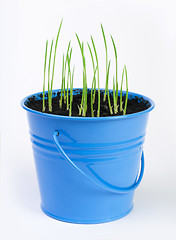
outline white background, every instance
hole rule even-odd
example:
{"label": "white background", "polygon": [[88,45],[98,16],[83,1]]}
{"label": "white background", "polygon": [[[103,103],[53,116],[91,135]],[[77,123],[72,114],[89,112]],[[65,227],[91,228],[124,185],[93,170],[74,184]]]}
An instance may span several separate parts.
{"label": "white background", "polygon": [[[175,12],[176,6],[175,1],[150,0],[146,1],[121,1],[117,0],[99,1],[78,1],[74,0],[56,1],[32,0],[28,1],[20,0],[5,1],[0,0],[0,76],[1,88],[0,97],[1,109],[0,113],[1,125],[0,203],[0,238],[4,240],[17,239],[43,239],[107,240],[126,239],[176,239],[176,233],[174,229],[176,222],[176,153],[175,149],[176,139],[175,89],[176,85],[175,71],[176,63],[176,16]],[[76,31],[83,41],[90,40],[90,33],[94,36],[101,62],[101,87],[104,87],[105,54],[100,25],[102,21],[108,38],[109,56],[114,62],[114,52],[108,35],[112,34],[118,45],[119,72],[122,71],[123,64],[127,65],[129,80],[129,90],[146,95],[154,100],[156,105],[155,109],[150,115],[146,139],[144,147],[146,161],[145,176],[135,195],[133,211],[125,218],[111,223],[95,225],[77,225],[60,222],[45,216],[40,209],[40,199],[28,129],[26,115],[20,105],[20,100],[27,95],[42,90],[43,67],[45,43],[46,39],[50,41],[56,34],[62,16],[64,19],[63,26],[59,40],[57,64],[55,79],[55,88],[60,88],[61,64],[62,54],[69,40],[72,39],[74,48],[73,57],[77,67],[75,74],[75,87],[81,87],[81,58],[74,34]],[[88,64],[88,72],[91,77],[91,69]],[[91,60],[87,52],[88,63]]]}

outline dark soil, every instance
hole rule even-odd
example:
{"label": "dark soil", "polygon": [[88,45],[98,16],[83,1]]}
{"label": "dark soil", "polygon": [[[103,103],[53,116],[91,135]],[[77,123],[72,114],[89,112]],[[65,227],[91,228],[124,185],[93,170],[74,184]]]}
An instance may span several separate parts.
{"label": "dark soil", "polygon": [[[142,97],[132,97],[129,93],[128,97],[128,101],[126,114],[130,114],[139,112],[147,109],[150,107],[150,103]],[[45,97],[46,99],[45,104],[46,108],[45,113],[59,115],[69,116],[69,112],[66,108],[66,104],[62,103],[62,108],[59,107],[60,93],[60,92],[55,93],[54,91],[52,101],[52,112],[48,112],[48,108],[47,93]],[[35,95],[29,98],[28,99],[25,103],[26,106],[32,109],[37,111],[42,112],[43,101],[43,97],[41,93],[40,95],[36,96]],[[100,96],[101,100],[100,115],[101,117],[114,116],[123,115],[123,112],[119,112],[116,114],[111,115],[109,109],[109,107],[107,99],[107,97],[105,103],[103,100],[104,95],[104,91],[102,89],[101,92]],[[78,105],[80,105],[82,97],[82,91],[79,89],[75,89],[74,92],[73,99],[72,112],[72,116],[80,117],[78,113]],[[88,99],[87,106],[87,117],[91,117],[91,106],[90,102],[91,96],[90,90],[88,90],[87,101]],[[97,91],[94,107],[94,111],[95,110],[94,114],[96,117],[98,106],[98,93]],[[113,110],[113,97],[111,92],[110,94],[111,104]],[[123,97],[123,104],[125,101],[125,94]],[[119,103],[120,102],[120,98],[119,97],[118,102]]]}

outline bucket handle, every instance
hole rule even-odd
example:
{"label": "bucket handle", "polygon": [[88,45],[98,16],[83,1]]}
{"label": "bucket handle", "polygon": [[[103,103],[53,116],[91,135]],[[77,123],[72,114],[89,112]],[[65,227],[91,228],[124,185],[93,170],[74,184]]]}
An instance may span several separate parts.
{"label": "bucket handle", "polygon": [[110,186],[103,182],[99,180],[99,181],[94,180],[91,176],[88,175],[77,166],[67,155],[61,146],[58,140],[59,132],[56,130],[53,134],[54,141],[56,145],[57,148],[66,160],[79,172],[93,183],[97,185],[102,188],[112,192],[119,193],[127,193],[135,190],[139,185],[143,177],[144,171],[144,154],[142,151],[141,162],[141,166],[140,173],[138,179],[135,180],[134,184],[128,187],[122,187]]}

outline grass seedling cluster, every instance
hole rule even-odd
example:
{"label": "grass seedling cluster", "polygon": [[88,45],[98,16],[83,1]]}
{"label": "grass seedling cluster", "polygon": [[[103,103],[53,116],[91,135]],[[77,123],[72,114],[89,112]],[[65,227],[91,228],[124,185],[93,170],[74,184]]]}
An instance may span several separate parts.
{"label": "grass seedling cluster", "polygon": [[[101,23],[101,28],[105,50],[106,62],[105,88],[104,93],[103,100],[108,102],[109,111],[110,115],[116,115],[119,113],[125,115],[127,110],[128,96],[128,84],[127,69],[125,64],[122,72],[122,76],[120,89],[117,88],[119,87],[118,80],[118,71],[117,50],[114,39],[113,39],[112,35],[110,36],[113,47],[115,59],[115,73],[112,80],[113,84],[113,90],[111,95],[109,88],[110,72],[111,60],[108,59],[108,49],[107,42],[104,29]],[[75,64],[72,68],[71,63],[73,48],[71,45],[71,41],[69,41],[66,53],[63,53],[62,64],[61,87],[60,94],[60,98],[58,104],[58,108],[62,108],[64,104],[69,112],[69,116],[72,116],[72,107],[74,99],[73,94],[74,90],[73,89],[74,78]],[[53,49],[54,39],[52,40],[49,48],[48,39],[46,42],[45,52],[44,67],[43,92],[43,107],[42,111],[45,112],[46,110],[46,101],[48,101],[48,109],[52,114],[52,100],[53,94],[52,94],[54,78],[55,67],[57,48],[58,42],[63,20],[61,20],[55,43],[54,52],[53,54]],[[100,78],[99,76],[100,70],[97,51],[93,37],[90,37],[91,42],[86,45],[89,51],[92,64],[92,70],[91,97],[90,101],[91,107],[91,117],[100,117],[101,104],[100,93]],[[85,117],[87,112],[88,106],[88,90],[87,71],[86,67],[85,46],[83,41],[82,43],[76,33],[76,37],[80,51],[82,60],[82,82],[83,80],[82,96],[80,104],[77,105],[79,111],[79,115]],[[126,95],[124,103],[123,101],[123,94],[122,92],[124,77],[126,78]],[[45,91],[46,79],[46,73],[48,70],[48,90],[47,95]],[[96,98],[98,103],[97,110],[96,112],[94,106]],[[52,63],[52,75],[51,72],[51,61]],[[119,94],[119,89],[120,91],[120,97]],[[113,98],[113,101],[110,100]]]}

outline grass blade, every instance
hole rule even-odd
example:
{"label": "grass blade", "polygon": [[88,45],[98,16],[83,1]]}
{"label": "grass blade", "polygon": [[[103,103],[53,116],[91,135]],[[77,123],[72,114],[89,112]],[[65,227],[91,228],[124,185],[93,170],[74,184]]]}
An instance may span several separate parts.
{"label": "grass blade", "polygon": [[[110,97],[109,90],[107,90],[108,99],[108,103],[111,116],[113,113],[112,108],[110,100]],[[110,65],[111,61],[109,61],[107,72],[107,80],[108,82],[109,75]]]}
{"label": "grass blade", "polygon": [[84,45],[83,43],[81,44],[80,40],[77,34],[76,35],[77,39],[80,49],[82,57],[83,67],[83,90],[82,97],[81,106],[79,108],[79,113],[80,113],[82,109],[82,116],[86,116],[87,108],[87,80],[86,67],[86,63],[84,53]]}
{"label": "grass blade", "polygon": [[55,66],[56,52],[57,48],[58,40],[60,33],[61,28],[63,20],[62,18],[59,28],[58,33],[56,38],[55,47],[54,55],[53,64],[52,74],[51,85],[51,98],[49,107],[52,112],[52,92],[53,86],[54,74]]}
{"label": "grass blade", "polygon": [[45,82],[46,68],[47,53],[48,43],[48,39],[46,42],[45,54],[44,69],[44,74],[43,89],[43,113],[45,110]]}
{"label": "grass blade", "polygon": [[124,73],[124,69],[123,67],[122,78],[121,83],[120,96],[120,112],[124,111],[123,110],[122,105],[123,105],[122,98],[122,89],[123,83]]}
{"label": "grass blade", "polygon": [[71,48],[68,59],[68,68],[67,83],[67,110],[69,110],[69,80],[71,76],[70,64],[71,60],[72,52],[72,48]]}
{"label": "grass blade", "polygon": [[64,66],[65,66],[64,54],[63,53],[63,58],[62,71],[62,80],[61,89],[60,102],[60,108],[62,108],[62,102],[63,94],[64,80],[65,70]]}
{"label": "grass blade", "polygon": [[91,94],[91,116],[94,117],[94,113],[93,106],[94,103],[93,98],[93,89],[94,81],[97,69],[97,66],[96,69],[94,71],[93,79],[92,83]]}
{"label": "grass blade", "polygon": [[63,85],[64,91],[64,102],[66,105],[66,89],[65,85],[66,71],[67,64],[69,55],[69,51],[71,43],[71,42],[70,40],[67,48],[66,57],[65,64],[64,77]]}
{"label": "grass blade", "polygon": [[106,39],[103,27],[102,23],[101,26],[101,28],[103,36],[105,48],[106,56],[106,82],[105,87],[104,100],[103,98],[104,102],[106,99],[106,95],[108,91],[108,80],[107,76],[108,72],[108,57],[107,46]]}
{"label": "grass blade", "polygon": [[116,99],[116,95],[115,84],[115,80],[113,76],[113,97],[114,109],[114,113],[117,114],[118,110],[118,108]]}
{"label": "grass blade", "polygon": [[[90,43],[87,43],[91,57],[92,61],[93,69],[93,73],[95,70],[95,65],[93,56],[91,48],[89,44]],[[94,86],[93,102],[94,103],[95,102],[96,88],[96,78],[94,75],[94,79],[92,87]]]}
{"label": "grass blade", "polygon": [[75,65],[73,68],[72,76],[70,73],[70,103],[69,116],[73,115],[72,114],[72,109],[73,95],[73,83],[74,73]]}
{"label": "grass blade", "polygon": [[115,43],[113,38],[111,34],[111,39],[113,44],[115,56],[116,68],[116,101],[118,104],[118,67],[117,56],[117,52]]}
{"label": "grass blade", "polygon": [[51,99],[52,98],[50,88],[50,73],[51,59],[53,44],[53,38],[52,41],[50,49],[49,61],[48,68],[48,101],[49,111],[52,111],[52,109],[50,109]]}
{"label": "grass blade", "polygon": [[92,36],[91,35],[91,39],[93,47],[96,60],[97,66],[97,74],[98,88],[98,104],[97,117],[100,117],[100,92],[99,77],[99,69],[98,58],[96,49],[94,41]]}
{"label": "grass blade", "polygon": [[127,72],[126,65],[123,67],[125,68],[126,82],[126,93],[125,104],[123,114],[124,116],[126,113],[127,108],[128,96],[128,81]]}

